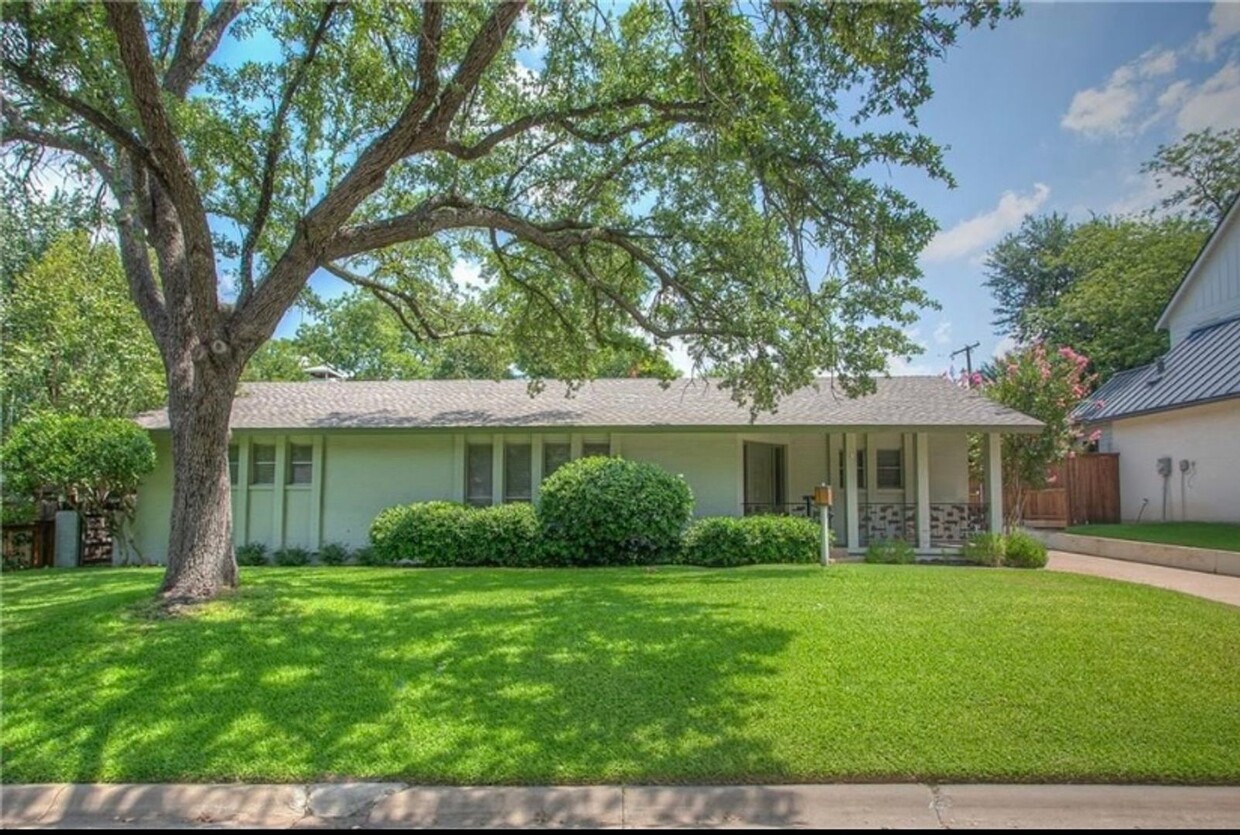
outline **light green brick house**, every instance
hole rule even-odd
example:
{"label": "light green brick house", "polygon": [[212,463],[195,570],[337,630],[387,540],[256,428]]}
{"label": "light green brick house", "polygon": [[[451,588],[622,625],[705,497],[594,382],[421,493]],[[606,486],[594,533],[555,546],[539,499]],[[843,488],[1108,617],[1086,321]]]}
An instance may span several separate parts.
{"label": "light green brick house", "polygon": [[[243,385],[232,411],[231,478],[235,542],[261,542],[272,548],[295,545],[315,549],[328,542],[364,546],[372,519],[386,506],[417,501],[446,500],[482,505],[537,500],[541,481],[564,462],[587,455],[612,455],[652,462],[688,479],[698,516],[810,512],[808,496],[819,483],[836,488],[832,522],[836,543],[856,552],[876,538],[903,538],[925,554],[957,546],[972,532],[1000,528],[1000,434],[1039,431],[1041,423],[936,376],[878,379],[876,394],[849,400],[827,378],[781,401],[777,413],[760,415],[754,423],[726,392],[704,381],[675,381],[667,389],[650,379],[597,380],[569,397],[557,383],[531,398],[525,381],[458,381],[253,383]],[[170,522],[172,471],[167,415],[158,411],[138,418],[154,437],[160,464],[139,489],[135,541],[145,557],[161,562]],[[983,433],[985,487],[971,495],[968,461],[968,433]]]}

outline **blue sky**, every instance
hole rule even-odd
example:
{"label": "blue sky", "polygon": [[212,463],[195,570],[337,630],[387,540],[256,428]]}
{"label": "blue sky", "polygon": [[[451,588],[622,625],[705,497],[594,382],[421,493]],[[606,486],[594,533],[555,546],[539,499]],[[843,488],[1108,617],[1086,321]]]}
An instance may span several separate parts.
{"label": "blue sky", "polygon": [[[1059,211],[1079,220],[1093,214],[1147,210],[1159,200],[1152,179],[1138,171],[1161,143],[1171,142],[1192,130],[1240,126],[1240,0],[1215,3],[1025,3],[1023,17],[1002,21],[997,28],[967,32],[931,74],[935,97],[920,110],[920,129],[948,148],[945,158],[958,183],[954,190],[914,172],[894,171],[888,176],[937,218],[942,230],[923,254],[924,286],[943,309],[927,311],[909,333],[926,351],[913,359],[894,358],[891,373],[939,373],[951,368],[950,352],[966,343],[980,342],[975,363],[1009,346],[993,333],[991,299],[983,284],[985,252],[1028,213]],[[294,308],[277,331],[278,336],[290,336],[304,315]],[[330,294],[340,291],[334,279],[317,275],[312,285]],[[461,264],[461,279],[477,273]],[[679,350],[672,360],[685,363]]]}
{"label": "blue sky", "polygon": [[949,148],[946,159],[959,185],[953,190],[918,177],[897,174],[896,181],[937,219],[942,230],[922,256],[926,290],[942,304],[942,311],[927,311],[912,333],[927,351],[911,361],[896,361],[894,373],[937,373],[949,368],[951,350],[978,341],[982,359],[1003,347],[990,325],[992,300],[983,285],[985,250],[1018,226],[1024,213],[1059,211],[1079,219],[1097,213],[1137,211],[1152,207],[1159,197],[1151,179],[1138,171],[1161,143],[1172,142],[1191,130],[1240,126],[1240,2],[1221,3],[1026,3],[1024,17],[966,35],[933,74],[934,98],[921,110],[921,129]]}

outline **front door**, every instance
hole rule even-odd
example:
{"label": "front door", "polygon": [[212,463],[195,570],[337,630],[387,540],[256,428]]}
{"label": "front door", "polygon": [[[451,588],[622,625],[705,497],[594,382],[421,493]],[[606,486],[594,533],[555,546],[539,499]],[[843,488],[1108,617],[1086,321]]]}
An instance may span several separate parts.
{"label": "front door", "polygon": [[783,513],[785,504],[785,447],[780,445],[747,441],[744,445],[744,511],[746,515],[761,513]]}

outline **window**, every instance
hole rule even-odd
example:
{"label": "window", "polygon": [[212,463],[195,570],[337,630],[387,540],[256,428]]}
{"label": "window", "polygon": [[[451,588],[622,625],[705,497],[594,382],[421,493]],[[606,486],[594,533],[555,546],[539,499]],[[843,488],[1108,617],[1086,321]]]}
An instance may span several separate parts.
{"label": "window", "polygon": [[856,451],[856,471],[857,485],[858,489],[867,489],[866,468],[866,452],[863,448]]}
{"label": "window", "polygon": [[877,469],[876,473],[877,485],[878,489],[903,489],[903,455],[901,450],[897,449],[877,450]]}
{"label": "window", "polygon": [[275,480],[275,469],[276,449],[275,445],[263,444],[254,444],[251,450],[251,476],[250,483],[254,485],[273,485]]}
{"label": "window", "polygon": [[561,466],[569,462],[571,455],[571,446],[567,443],[544,443],[543,450],[543,475],[544,479],[552,474]]}
{"label": "window", "polygon": [[505,444],[504,483],[504,502],[527,502],[531,500],[532,468],[531,444],[511,444]]}
{"label": "window", "polygon": [[585,457],[599,456],[606,457],[610,455],[610,443],[606,441],[600,442],[588,442],[583,444],[582,456]]}
{"label": "window", "polygon": [[229,481],[232,486],[237,485],[238,481],[239,459],[239,446],[234,444],[229,446],[228,453]]}
{"label": "window", "polygon": [[493,480],[492,444],[468,444],[466,451],[466,500],[469,505],[485,506],[492,504]]}
{"label": "window", "polygon": [[289,450],[288,483],[296,485],[307,485],[312,482],[313,470],[313,449],[311,445],[290,444]]}

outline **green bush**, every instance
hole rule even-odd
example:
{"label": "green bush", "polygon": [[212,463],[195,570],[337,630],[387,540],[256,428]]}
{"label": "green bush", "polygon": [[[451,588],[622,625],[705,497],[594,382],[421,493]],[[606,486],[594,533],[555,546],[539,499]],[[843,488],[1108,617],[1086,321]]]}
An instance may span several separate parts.
{"label": "green bush", "polygon": [[545,563],[537,512],[529,503],[513,503],[492,507],[468,510],[464,518],[463,539],[459,565],[514,567],[536,567]]}
{"label": "green bush", "polygon": [[262,566],[268,564],[266,544],[260,543],[247,543],[236,548],[235,552],[235,556],[237,564],[243,566]]}
{"label": "green bush", "polygon": [[570,462],[556,470],[542,485],[538,513],[548,560],[561,565],[606,565],[645,564],[674,561],[678,554],[683,534],[691,516],[693,501],[691,490],[683,477],[673,475],[653,464],[617,458],[591,457]]}
{"label": "green bush", "polygon": [[458,564],[464,543],[465,516],[471,511],[464,505],[439,501],[396,506],[382,511],[371,524],[370,539],[380,564],[408,561],[421,566],[450,566]]}
{"label": "green bush", "polygon": [[1005,539],[1002,534],[994,533],[981,533],[971,536],[962,549],[962,555],[967,561],[986,566],[999,566],[1003,564],[1005,552]]}
{"label": "green bush", "polygon": [[426,567],[481,566],[535,566],[543,563],[538,520],[534,508],[528,504],[513,504],[484,508],[476,508],[445,502],[427,502],[389,508],[380,513],[372,525],[371,538],[376,564],[389,564],[404,560]]}
{"label": "green bush", "polygon": [[1019,568],[1043,568],[1047,562],[1047,548],[1041,541],[1022,531],[1015,531],[1007,536],[1004,563],[1009,566]]}
{"label": "green bush", "polygon": [[348,560],[350,555],[347,547],[340,543],[334,542],[323,545],[318,553],[319,562],[325,565],[337,566],[345,564]]}
{"label": "green bush", "polygon": [[311,561],[313,556],[311,552],[304,548],[296,546],[291,546],[278,549],[272,553],[272,557],[275,564],[281,566],[303,566],[308,565]]}
{"label": "green bush", "polygon": [[865,557],[865,562],[870,563],[893,564],[910,564],[915,562],[915,552],[912,544],[900,539],[881,539],[870,542]]}
{"label": "green bush", "polygon": [[795,563],[812,563],[820,560],[820,526],[807,518],[766,515],[743,517],[709,517],[695,521],[685,534],[681,561],[687,564],[716,567],[724,567],[755,564]]}
{"label": "green bush", "polygon": [[375,548],[371,546],[364,546],[355,551],[353,557],[357,565],[364,566],[379,566],[391,564],[382,560]]}

